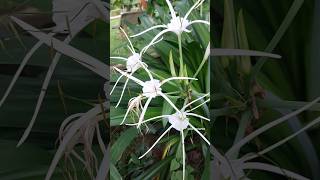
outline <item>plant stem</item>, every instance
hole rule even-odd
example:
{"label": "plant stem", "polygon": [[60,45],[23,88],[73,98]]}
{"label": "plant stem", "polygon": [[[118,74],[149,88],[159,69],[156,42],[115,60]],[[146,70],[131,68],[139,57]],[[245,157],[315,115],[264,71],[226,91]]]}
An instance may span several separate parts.
{"label": "plant stem", "polygon": [[183,77],[183,74],[184,64],[182,50],[182,43],[181,34],[179,34],[178,37],[179,49],[179,53],[180,67],[179,76],[182,77]]}

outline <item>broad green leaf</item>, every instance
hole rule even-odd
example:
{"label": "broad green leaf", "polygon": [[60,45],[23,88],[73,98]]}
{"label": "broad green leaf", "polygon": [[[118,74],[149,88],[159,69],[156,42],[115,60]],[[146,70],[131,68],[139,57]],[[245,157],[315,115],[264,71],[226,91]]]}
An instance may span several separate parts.
{"label": "broad green leaf", "polygon": [[120,136],[115,142],[112,146],[111,149],[111,160],[114,164],[115,163],[121,159],[122,155],[125,151],[127,147],[131,144],[133,139],[137,137],[139,134],[137,128],[133,127],[130,128],[123,132]]}
{"label": "broad green leaf", "polygon": [[174,157],[175,156],[170,156],[168,157],[163,160],[157,162],[148,169],[143,173],[136,178],[134,179],[137,180],[149,180],[153,178],[159,173],[162,168],[164,168],[169,165],[171,161]]}
{"label": "broad green leaf", "polygon": [[110,179],[113,180],[122,180],[123,179],[121,175],[118,170],[112,162],[110,162]]}

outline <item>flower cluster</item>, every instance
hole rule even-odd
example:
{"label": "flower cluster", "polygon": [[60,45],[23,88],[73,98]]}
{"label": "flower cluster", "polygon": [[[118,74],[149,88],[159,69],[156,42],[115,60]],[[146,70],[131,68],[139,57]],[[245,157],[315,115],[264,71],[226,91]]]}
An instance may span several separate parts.
{"label": "flower cluster", "polygon": [[[110,57],[113,59],[124,60],[126,69],[124,70],[113,66],[113,70],[121,74],[120,75],[110,93],[111,95],[114,91],[121,78],[126,78],[126,80],[119,99],[116,105],[117,108],[120,103],[129,80],[132,81],[141,87],[141,93],[136,97],[130,99],[128,103],[128,107],[123,119],[121,125],[125,123],[130,112],[138,116],[138,122],[130,124],[131,123],[125,124],[131,126],[136,126],[141,129],[141,125],[145,124],[148,122],[158,119],[166,119],[170,125],[159,137],[155,142],[140,158],[140,159],[150,152],[163,137],[172,129],[174,129],[180,133],[182,145],[183,171],[183,179],[185,179],[185,148],[184,141],[186,133],[183,132],[189,129],[194,131],[209,145],[211,144],[204,135],[189,121],[191,117],[202,120],[210,121],[210,119],[196,113],[192,112],[210,101],[208,93],[198,97],[193,100],[189,97],[184,99],[185,103],[181,108],[171,101],[168,95],[171,92],[165,92],[163,86],[172,81],[176,81],[182,83],[191,83],[197,79],[193,77],[185,77],[185,74],[181,73],[176,77],[172,77],[160,80],[154,77],[155,73],[150,70],[145,62],[143,62],[143,54],[152,46],[163,40],[162,36],[168,32],[172,32],[178,36],[180,55],[180,71],[183,66],[183,62],[181,42],[181,37],[184,32],[189,33],[192,31],[187,28],[196,23],[201,23],[206,25],[210,25],[209,21],[197,20],[192,21],[188,20],[188,17],[194,9],[195,9],[203,4],[204,0],[198,0],[187,12],[184,17],[178,16],[169,0],[166,0],[171,15],[171,19],[169,23],[165,25],[157,25],[130,37],[136,37],[155,29],[160,28],[165,28],[155,36],[140,52],[136,52],[130,40],[125,31],[121,27],[120,29],[124,34],[129,43],[128,48],[132,55],[126,58],[122,57]],[[160,97],[170,105],[175,112],[172,114],[165,114],[147,119],[145,121],[145,115],[152,100],[157,97]],[[141,80],[134,76],[134,73],[141,69],[145,71],[148,76],[148,80],[145,81]]]}

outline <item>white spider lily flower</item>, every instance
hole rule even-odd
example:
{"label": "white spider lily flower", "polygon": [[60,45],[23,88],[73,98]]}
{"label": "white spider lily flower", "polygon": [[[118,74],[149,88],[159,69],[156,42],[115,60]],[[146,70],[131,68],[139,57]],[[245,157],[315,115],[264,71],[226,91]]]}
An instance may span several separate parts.
{"label": "white spider lily flower", "polygon": [[[162,138],[166,134],[173,128],[174,129],[180,132],[181,136],[182,147],[183,157],[183,179],[185,179],[185,153],[184,134],[184,130],[191,126],[191,130],[193,130],[209,145],[211,144],[210,143],[208,139],[195,127],[189,122],[189,117],[191,116],[210,121],[210,119],[194,113],[189,113],[192,111],[200,107],[204,104],[208,102],[209,102],[210,98],[199,105],[186,111],[184,110],[188,107],[191,107],[191,105],[209,96],[209,94],[205,94],[204,96],[200,97],[193,101],[187,104],[180,110],[173,114],[169,115],[163,115],[151,118],[140,123],[145,123],[153,120],[163,118],[167,118],[170,124],[171,124],[169,128],[163,132],[150,148],[141,156],[138,158],[140,159],[142,158],[150,152]],[[129,125],[139,125],[139,123],[134,123],[136,124],[126,124]]]}
{"label": "white spider lily flower", "polygon": [[119,124],[122,125],[129,114],[129,112],[133,111],[136,108],[137,111],[140,111],[140,109],[143,109],[142,104],[143,97],[144,96],[140,95],[139,96],[131,98],[129,101],[128,106],[128,108],[121,123]]}
{"label": "white spider lily flower", "polygon": [[131,98],[128,103],[128,108],[132,109],[136,109],[138,111],[143,108],[142,105],[143,96],[136,96],[138,97]]}
{"label": "white spider lily flower", "polygon": [[149,81],[147,81],[145,82],[142,89],[143,93],[144,96],[150,98],[148,97],[154,98],[159,95],[160,95],[162,91],[161,86],[161,84],[159,80],[153,79]]}
{"label": "white spider lily flower", "polygon": [[134,54],[129,57],[128,58],[126,62],[126,66],[127,72],[134,72],[138,70],[138,69],[142,67],[142,63],[140,57],[141,56],[137,53],[132,53]]}
{"label": "white spider lily flower", "polygon": [[[131,41],[124,30],[120,27],[120,29],[123,33],[128,41],[130,45],[130,47],[128,44],[128,48],[132,54],[132,55],[127,58],[121,57],[115,57],[113,56],[109,58],[116,59],[125,60],[126,62],[126,72],[131,74],[131,75],[137,71],[138,69],[143,68],[148,74],[151,79],[153,78],[150,71],[147,69],[147,65],[142,61],[142,56],[144,49],[144,47],[141,52],[142,53],[137,53],[135,50]],[[117,107],[118,107],[121,101],[126,87],[128,83],[129,79],[127,79],[122,90],[119,100],[116,106]],[[116,82],[110,93],[110,95],[112,94],[115,89],[115,88],[123,76],[122,74],[116,81]],[[153,43],[153,45],[161,41],[163,39],[161,39],[158,41]]]}
{"label": "white spider lily flower", "polygon": [[[146,64],[142,62],[140,54],[136,52],[132,44],[125,31],[120,27],[120,29],[123,33],[127,39],[130,45],[130,47],[128,44],[128,49],[131,51],[132,55],[127,58],[121,57],[109,57],[112,59],[116,59],[125,60],[126,62],[126,72],[130,73],[131,75],[138,70],[138,69],[143,68],[146,70],[150,77],[151,77],[150,74],[151,74],[147,68],[147,66]],[[127,79],[122,90],[119,100],[116,106],[117,107],[118,107],[121,101],[126,87],[128,83],[129,79]],[[123,76],[122,74],[116,81],[116,82],[110,93],[110,95],[112,94],[115,89],[115,88]]]}
{"label": "white spider lily flower", "polygon": [[171,18],[170,22],[168,24],[158,25],[149,28],[139,33],[132,36],[130,37],[136,37],[155,29],[162,28],[164,29],[155,36],[152,40],[149,45],[148,44],[144,50],[144,51],[148,50],[154,43],[160,37],[164,34],[168,32],[172,32],[179,36],[184,32],[188,32],[186,33],[192,32],[186,28],[193,24],[200,23],[210,25],[210,22],[202,20],[197,20],[189,21],[188,18],[192,11],[201,5],[204,1],[205,0],[198,0],[188,11],[185,15],[184,17],[177,16],[171,3],[169,0],[165,0],[170,10]]}
{"label": "white spider lily flower", "polygon": [[183,130],[188,128],[189,122],[188,123],[189,119],[187,117],[186,113],[182,112],[184,113],[177,112],[176,113],[169,116],[168,117],[169,122],[172,126],[172,127],[178,131],[183,131]]}
{"label": "white spider lily flower", "polygon": [[[141,96],[147,98],[147,100],[142,109],[141,115],[140,115],[138,123],[137,128],[139,128],[144,118],[144,116],[152,99],[158,96],[160,96],[164,98],[175,110],[179,112],[180,111],[169,98],[166,94],[162,92],[161,86],[166,83],[173,80],[197,80],[196,78],[182,77],[173,77],[166,79],[162,81],[155,79],[153,77],[148,81],[144,82],[134,77],[131,73],[129,74],[115,67],[114,68],[114,69],[123,75],[135,82],[142,87],[142,92],[143,92]],[[128,109],[121,124],[124,122],[128,114],[131,109],[129,107]]]}

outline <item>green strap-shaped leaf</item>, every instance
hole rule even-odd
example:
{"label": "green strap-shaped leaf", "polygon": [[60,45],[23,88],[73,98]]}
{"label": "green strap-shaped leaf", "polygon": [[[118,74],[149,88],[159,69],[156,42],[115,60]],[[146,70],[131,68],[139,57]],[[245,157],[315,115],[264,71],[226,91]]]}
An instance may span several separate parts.
{"label": "green strap-shaped leaf", "polygon": [[131,127],[122,133],[121,135],[112,146],[111,149],[111,160],[114,164],[115,163],[121,159],[122,155],[126,149],[131,143],[134,138],[138,136],[139,133],[138,132],[137,128],[133,127]]}

